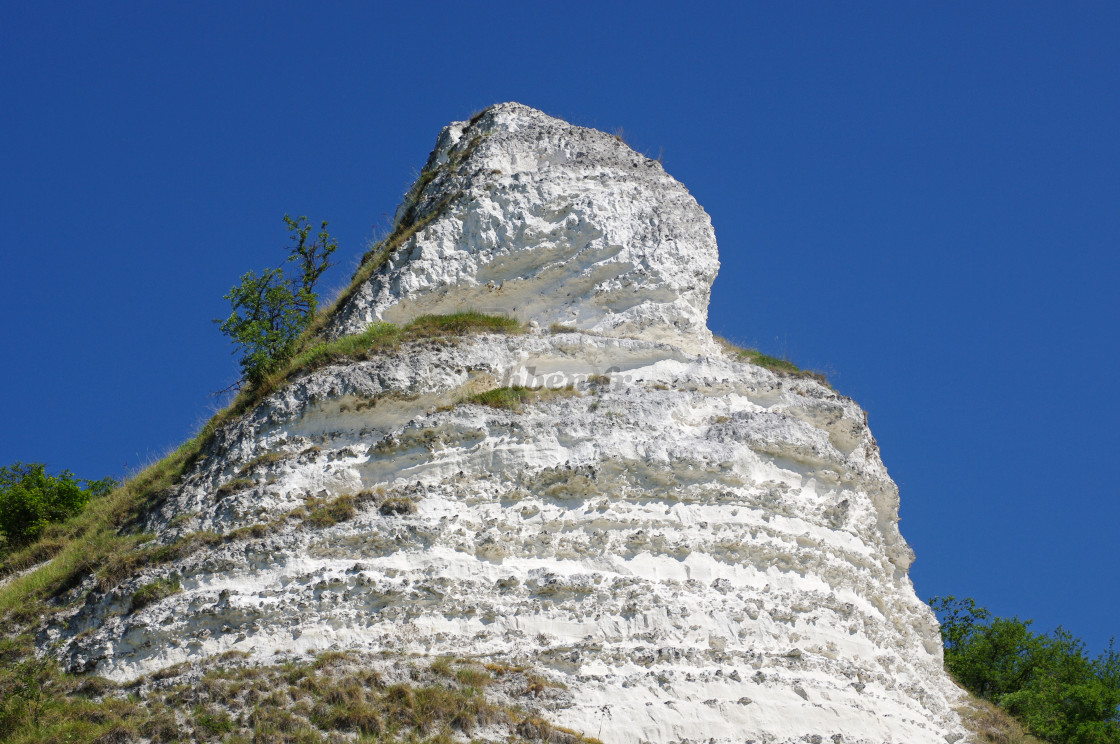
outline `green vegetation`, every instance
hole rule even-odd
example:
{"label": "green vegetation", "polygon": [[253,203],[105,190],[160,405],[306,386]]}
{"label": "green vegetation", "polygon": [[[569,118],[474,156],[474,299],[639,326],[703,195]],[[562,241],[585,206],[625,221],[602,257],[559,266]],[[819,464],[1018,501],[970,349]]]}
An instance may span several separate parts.
{"label": "green vegetation", "polygon": [[141,586],[132,597],[130,605],[130,611],[134,612],[156,602],[181,591],[180,581],[174,578],[168,579],[159,579]]}
{"label": "green vegetation", "polygon": [[812,379],[830,387],[826,375],[819,372],[801,369],[787,359],[774,357],[763,353],[755,349],[741,347],[721,337],[715,336],[716,341],[729,353],[739,359],[784,375]]}
{"label": "green vegetation", "polygon": [[[105,744],[146,739],[154,744],[187,741],[241,744],[279,742],[326,744],[357,735],[359,742],[408,742],[412,744],[449,744],[484,727],[500,727],[511,744],[540,739],[538,732],[554,732],[546,740],[576,744],[597,744],[596,740],[551,725],[513,705],[492,704],[482,692],[494,679],[476,664],[465,660],[435,662],[430,671],[412,665],[410,683],[384,681],[370,657],[329,652],[305,663],[290,662],[268,666],[247,665],[238,651],[210,661],[193,671],[202,677],[178,682],[193,667],[187,663],[151,675],[158,687],[121,686],[99,677],[80,677],[59,673],[49,662],[34,660],[28,636],[0,641],[0,694],[0,740],[14,744],[87,743]],[[531,694],[516,670],[504,675],[513,696]]]}
{"label": "green vegetation", "polygon": [[504,334],[521,333],[524,329],[519,322],[507,316],[488,315],[471,310],[443,315],[426,315],[418,317],[405,326],[404,333],[411,338],[424,338],[437,336],[460,335],[471,333],[500,333]]}
{"label": "green vegetation", "polygon": [[1031,734],[1056,744],[1120,744],[1120,654],[1111,646],[1094,660],[1087,655],[1083,643],[1061,627],[1046,636],[1030,631],[1031,621],[996,617],[970,599],[959,600],[950,597],[930,599],[930,603],[940,619],[946,667],[959,683],[981,698],[997,704],[1013,715]]}
{"label": "green vegetation", "polygon": [[326,230],[327,222],[323,221],[317,238],[309,244],[310,226],[305,216],[294,220],[285,214],[284,220],[294,242],[289,251],[288,262],[298,264],[299,276],[287,276],[282,268],[268,268],[258,277],[253,270],[243,275],[240,284],[232,288],[225,298],[231,302],[232,313],[219,328],[237,344],[242,355],[239,361],[245,379],[252,383],[258,383],[288,360],[293,354],[301,335],[315,316],[318,300],[313,286],[330,265],[329,257],[338,247]]}
{"label": "green vegetation", "polygon": [[496,388],[469,396],[460,402],[464,403],[471,403],[499,409],[518,410],[525,404],[541,401],[560,396],[580,396],[579,392],[572,385],[562,388],[532,388],[521,386],[515,386]]}
{"label": "green vegetation", "polygon": [[772,370],[795,374],[802,372],[798,367],[788,360],[781,359],[752,350],[746,350],[740,353],[740,358],[748,360],[752,363]]}
{"label": "green vegetation", "polygon": [[98,588],[104,591],[114,588],[124,580],[146,567],[164,564],[188,555],[203,547],[217,545],[223,542],[223,537],[212,532],[196,532],[182,537],[168,544],[142,547],[132,550],[123,550],[115,552],[106,558],[96,571],[97,583]]}
{"label": "green vegetation", "polygon": [[11,550],[28,545],[41,537],[48,525],[64,521],[80,513],[92,497],[104,496],[117,484],[111,477],[96,481],[76,480],[72,473],[65,470],[57,475],[48,474],[44,465],[39,463],[24,464],[18,462],[0,468],[0,556]]}
{"label": "green vegetation", "polygon": [[493,389],[472,395],[467,398],[466,402],[502,409],[517,410],[523,404],[534,400],[537,390],[521,386],[512,386]]}
{"label": "green vegetation", "polygon": [[403,342],[428,338],[466,335],[470,333],[522,333],[522,325],[514,319],[504,316],[487,315],[473,311],[464,311],[447,315],[426,315],[418,317],[402,327],[387,323],[375,323],[362,333],[316,344],[297,355],[286,368],[263,382],[262,387],[271,389],[280,387],[285,380],[296,374],[303,374],[333,363],[365,359],[372,355],[394,350]]}
{"label": "green vegetation", "polygon": [[344,494],[332,499],[325,499],[311,498],[307,500],[308,513],[304,521],[316,528],[324,528],[353,518],[356,514],[356,509],[358,502],[354,495]]}
{"label": "green vegetation", "polygon": [[272,465],[287,459],[290,456],[282,452],[267,452],[250,460],[240,467],[238,474],[239,477],[244,477],[251,474],[254,470]]}
{"label": "green vegetation", "polygon": [[237,478],[225,483],[217,489],[215,496],[219,500],[231,494],[251,488],[255,482],[246,478]]}
{"label": "green vegetation", "polygon": [[440,657],[430,663],[430,670],[435,674],[442,677],[454,677],[455,673],[452,664],[453,659],[449,657]]}

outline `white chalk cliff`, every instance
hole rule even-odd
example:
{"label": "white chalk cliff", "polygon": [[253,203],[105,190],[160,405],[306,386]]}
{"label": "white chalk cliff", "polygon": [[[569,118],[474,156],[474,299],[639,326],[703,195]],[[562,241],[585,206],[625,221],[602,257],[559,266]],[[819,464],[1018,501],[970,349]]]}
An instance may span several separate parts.
{"label": "white chalk cliff", "polygon": [[[146,570],[113,591],[94,593],[54,636],[70,668],[124,679],[236,649],[268,663],[282,654],[338,649],[506,660],[531,666],[567,686],[566,694],[539,703],[547,718],[612,744],[687,742],[813,742],[943,744],[962,738],[935,621],[906,576],[913,554],[898,531],[898,496],[859,406],[816,380],[776,374],[722,351],[706,328],[709,291],[719,265],[711,220],[682,185],[612,135],[567,124],[520,104],[501,104],[441,132],[418,194],[403,205],[396,219],[426,222],[335,315],[330,336],[358,333],[377,320],[403,323],[417,315],[470,309],[508,314],[532,326],[524,335],[473,335],[450,342],[416,341],[372,360],[336,364],[303,376],[221,431],[210,450],[148,520],[163,543],[190,532],[273,525]],[[509,385],[562,387],[574,383],[577,393],[544,397],[513,412],[463,401],[472,393]],[[357,516],[327,527],[276,519],[308,502],[359,493]],[[127,606],[137,586],[174,574],[184,590],[132,613]],[[245,464],[271,452],[284,456],[246,469]],[[218,489],[240,478],[250,479],[232,493]]]}

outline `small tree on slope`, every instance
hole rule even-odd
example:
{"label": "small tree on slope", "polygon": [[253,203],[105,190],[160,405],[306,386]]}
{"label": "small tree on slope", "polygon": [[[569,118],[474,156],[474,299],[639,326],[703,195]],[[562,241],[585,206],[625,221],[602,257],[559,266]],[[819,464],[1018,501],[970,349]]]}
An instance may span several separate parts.
{"label": "small tree on slope", "polygon": [[285,214],[284,221],[293,241],[287,261],[299,265],[299,276],[288,276],[282,268],[268,268],[258,277],[252,270],[246,273],[224,298],[230,301],[232,312],[219,328],[238,345],[243,376],[250,384],[259,384],[293,355],[297,339],[314,317],[318,299],[313,286],[330,265],[329,257],[338,247],[326,230],[328,222],[324,221],[315,240],[309,243],[310,226],[305,215],[294,220]]}

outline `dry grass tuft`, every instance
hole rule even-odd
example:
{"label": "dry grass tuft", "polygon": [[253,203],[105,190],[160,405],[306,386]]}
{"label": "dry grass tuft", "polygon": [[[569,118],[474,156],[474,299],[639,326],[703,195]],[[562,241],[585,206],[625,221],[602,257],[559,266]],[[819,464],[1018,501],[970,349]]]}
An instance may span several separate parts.
{"label": "dry grass tuft", "polygon": [[403,332],[408,338],[425,338],[434,336],[463,335],[470,333],[489,333],[516,334],[524,332],[524,326],[515,319],[502,315],[489,315],[470,310],[444,315],[426,315],[415,318],[404,327]]}
{"label": "dry grass tuft", "polygon": [[252,459],[245,463],[240,469],[238,473],[238,477],[245,477],[251,474],[254,470],[272,465],[287,459],[291,455],[281,452],[268,452]]}
{"label": "dry grass tuft", "polygon": [[379,506],[379,512],[384,516],[400,516],[415,513],[416,509],[415,500],[405,497],[387,499]]}
{"label": "dry grass tuft", "polygon": [[178,579],[171,578],[167,579],[159,579],[141,586],[132,596],[130,606],[130,611],[135,612],[149,605],[159,601],[180,591],[181,587]]}
{"label": "dry grass tuft", "polygon": [[311,497],[306,501],[307,513],[304,522],[316,528],[323,528],[352,519],[356,514],[356,501],[353,495],[344,494],[331,499],[322,499]]}
{"label": "dry grass tuft", "polygon": [[958,710],[965,726],[976,735],[977,741],[987,744],[1044,744],[1043,741],[1029,734],[1008,712],[988,701],[983,700],[970,695],[968,704]]}
{"label": "dry grass tuft", "polygon": [[815,380],[831,388],[826,375],[820,372],[801,369],[789,361],[764,354],[756,349],[741,347],[719,336],[715,336],[716,340],[724,350],[741,361],[746,361],[757,366],[765,368],[783,375]]}
{"label": "dry grass tuft", "polygon": [[253,487],[255,484],[252,480],[245,478],[236,478],[227,482],[218,488],[215,493],[215,497],[218,501],[227,496]]}

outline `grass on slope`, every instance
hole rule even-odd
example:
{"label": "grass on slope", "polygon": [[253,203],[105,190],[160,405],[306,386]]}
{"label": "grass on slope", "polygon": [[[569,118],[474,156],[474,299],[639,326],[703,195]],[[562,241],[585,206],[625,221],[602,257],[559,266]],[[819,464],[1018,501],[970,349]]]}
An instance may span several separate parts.
{"label": "grass on slope", "polygon": [[447,163],[424,169],[406,195],[402,204],[404,211],[392,234],[369,248],[364,256],[350,283],[329,306],[313,320],[301,338],[299,348],[304,350],[320,337],[327,323],[351,298],[361,285],[386,265],[391,255],[421,230],[441,215],[450,204],[462,195],[458,192],[449,194],[423,214],[418,211],[425,188],[442,173],[457,169],[488,135],[479,133],[468,140],[465,136],[450,150]]}
{"label": "grass on slope", "polygon": [[40,568],[12,578],[0,588],[0,618],[10,611],[26,617],[44,610],[34,604],[61,593],[76,585],[83,577],[133,551],[148,536],[120,534],[122,527],[132,522],[171,488],[198,458],[217,430],[252,408],[294,378],[335,362],[364,359],[395,349],[403,342],[420,339],[461,336],[472,333],[520,333],[522,325],[510,318],[468,311],[442,316],[424,315],[401,327],[379,322],[360,334],[314,344],[293,359],[285,368],[256,386],[242,391],[228,407],[213,416],[196,436],[107,495],[91,501],[83,513],[65,522],[48,526],[39,540],[9,555],[0,562],[0,576],[9,576],[32,568],[45,561],[51,561]]}
{"label": "grass on slope", "polygon": [[[181,479],[220,428],[253,407],[294,378],[334,362],[365,358],[394,349],[405,341],[460,336],[472,333],[520,333],[523,327],[514,319],[469,311],[441,316],[422,316],[402,327],[379,323],[358,335],[311,344],[281,371],[257,386],[241,391],[231,404],[208,421],[197,435],[105,496],[92,500],[83,512],[65,522],[48,525],[39,540],[2,558],[0,566],[0,620],[10,636],[0,642],[0,740],[16,742],[123,742],[142,737],[155,742],[181,740],[177,721],[188,720],[198,741],[327,741],[329,731],[354,731],[386,737],[387,742],[406,734],[415,742],[451,742],[451,730],[467,730],[485,708],[484,703],[456,692],[407,687],[377,698],[350,713],[384,729],[363,729],[349,713],[339,713],[328,703],[327,713],[304,720],[282,711],[255,713],[248,723],[236,724],[228,714],[212,711],[203,700],[188,708],[109,697],[98,702],[87,698],[88,686],[80,677],[60,673],[52,662],[36,660],[28,635],[12,640],[11,634],[30,630],[41,617],[62,608],[50,601],[95,574],[100,589],[110,588],[145,566],[171,561],[206,545],[257,536],[271,525],[254,525],[223,535],[196,532],[167,545],[144,546],[152,536],[128,533],[129,527]],[[310,505],[311,514],[294,512],[279,519],[301,517],[309,527],[323,526],[349,517],[344,503]],[[176,582],[163,580],[142,586],[130,600],[134,611],[179,590]],[[385,502],[392,513],[406,513],[411,504]],[[244,466],[242,478],[270,458],[260,458]]]}
{"label": "grass on slope", "polygon": [[525,671],[492,664],[485,667],[467,660],[439,660],[428,668],[410,663],[409,683],[387,683],[365,657],[329,651],[306,663],[290,662],[268,666],[246,666],[236,650],[195,668],[186,663],[154,673],[149,687],[121,687],[100,677],[75,677],[57,672],[49,662],[34,660],[29,637],[0,642],[0,661],[23,660],[0,665],[0,687],[6,694],[0,698],[0,740],[14,744],[45,744],[57,742],[112,744],[146,739],[153,743],[188,741],[237,744],[284,742],[311,744],[352,740],[367,742],[409,742],[413,744],[447,744],[489,726],[505,730],[502,740],[517,743],[536,738],[567,744],[598,744],[576,732],[552,726],[517,706],[491,703],[483,693],[487,686],[500,683],[515,697],[537,697],[542,690]]}
{"label": "grass on slope", "polygon": [[767,355],[755,349],[741,347],[722,337],[715,336],[716,341],[729,353],[739,359],[784,375],[803,378],[813,379],[827,386],[831,387],[824,373],[808,370],[802,370],[790,361]]}
{"label": "grass on slope", "polygon": [[1018,721],[1008,712],[996,705],[968,693],[968,702],[957,710],[965,727],[976,736],[976,741],[988,744],[1044,744],[1044,742],[1028,733]]}
{"label": "grass on slope", "polygon": [[532,388],[521,386],[500,387],[472,395],[459,402],[477,404],[499,409],[520,410],[522,405],[562,396],[579,396],[580,394],[572,385],[562,388]]}

